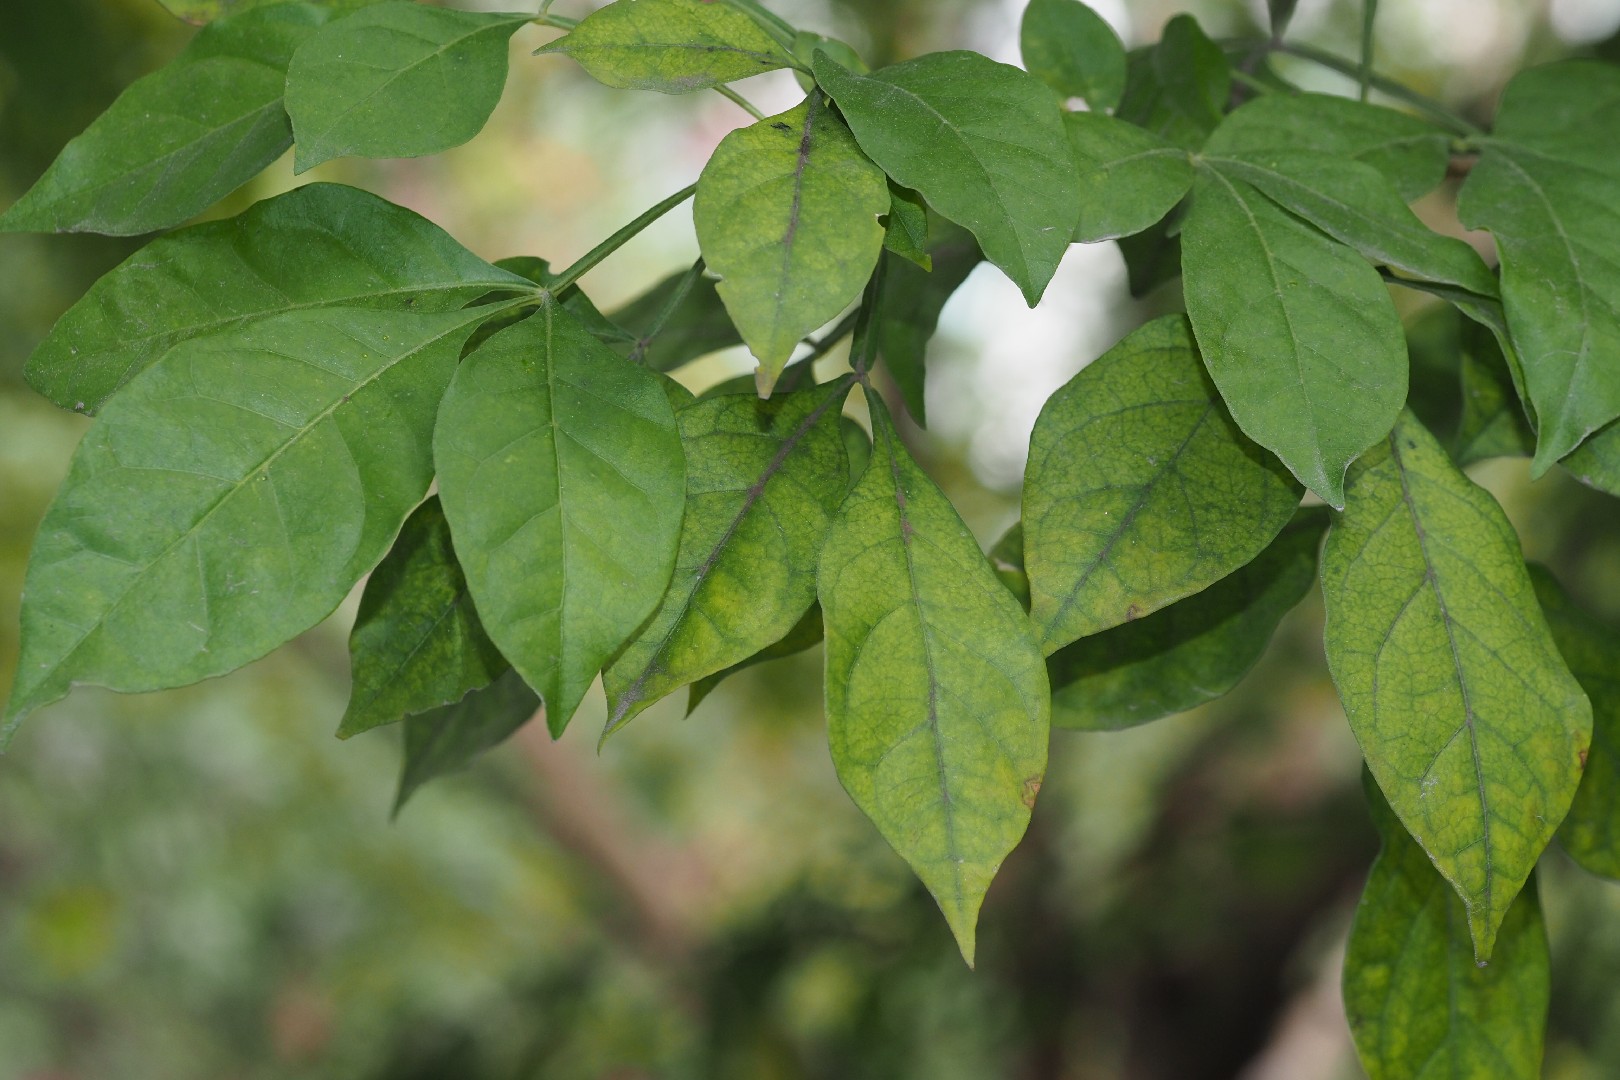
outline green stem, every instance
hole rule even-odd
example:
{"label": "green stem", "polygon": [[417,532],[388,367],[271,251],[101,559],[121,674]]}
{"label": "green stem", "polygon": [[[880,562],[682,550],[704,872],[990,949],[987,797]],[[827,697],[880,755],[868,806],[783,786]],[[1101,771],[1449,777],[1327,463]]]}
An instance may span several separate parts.
{"label": "green stem", "polygon": [[746,111],[757,120],[762,121],[766,119],[765,115],[755,106],[730,87],[724,84],[715,87],[716,91]]}
{"label": "green stem", "polygon": [[580,20],[569,17],[549,14],[547,10],[542,9],[531,21],[536,24],[570,31],[577,27]]}
{"label": "green stem", "polygon": [[665,199],[640,215],[634,220],[616,232],[555,278],[548,287],[553,296],[559,294],[575,283],[583,276],[669,211],[692,197],[698,186],[694,183]]}
{"label": "green stem", "polygon": [[675,289],[659,311],[648,329],[636,342],[629,357],[632,362],[639,364],[644,363],[647,350],[688,296],[705,268],[705,260],[700,256],[682,278]]}
{"label": "green stem", "polygon": [[1275,92],[1277,88],[1238,67],[1231,70],[1232,81],[1261,95]]}
{"label": "green stem", "polygon": [[1374,30],[1378,4],[1376,0],[1363,0],[1363,13],[1361,43],[1361,60],[1359,74],[1359,97],[1362,102],[1368,102],[1373,78]]}
{"label": "green stem", "polygon": [[[1483,134],[1483,129],[1431,99],[1390,78],[1369,72],[1368,77],[1370,87],[1414,106],[1438,123],[1459,134],[1466,135]],[[1310,61],[1353,78],[1361,78],[1362,70],[1359,64],[1312,46],[1284,41],[1275,46],[1276,51]]]}

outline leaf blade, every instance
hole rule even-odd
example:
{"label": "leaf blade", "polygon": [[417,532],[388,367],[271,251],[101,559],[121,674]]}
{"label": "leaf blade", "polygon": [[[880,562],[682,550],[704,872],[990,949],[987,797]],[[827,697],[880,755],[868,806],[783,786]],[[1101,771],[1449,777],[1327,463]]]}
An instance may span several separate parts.
{"label": "leaf blade", "polygon": [[598,81],[611,87],[678,94],[711,88],[796,63],[783,46],[748,15],[728,5],[697,0],[616,0],[586,17],[569,34],[537,51],[541,54],[561,53],[570,56]]}

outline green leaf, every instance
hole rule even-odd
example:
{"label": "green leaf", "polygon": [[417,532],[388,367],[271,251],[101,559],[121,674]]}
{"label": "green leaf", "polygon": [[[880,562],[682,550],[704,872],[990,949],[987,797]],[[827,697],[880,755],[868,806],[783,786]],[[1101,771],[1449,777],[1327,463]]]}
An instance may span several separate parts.
{"label": "green leaf", "polygon": [[816,85],[810,70],[817,49],[824,51],[840,65],[850,70],[864,74],[870,72],[870,67],[853,47],[842,41],[811,32],[799,31],[794,34],[792,52],[801,67],[793,74],[806,94],[812,92]]}
{"label": "green leaf", "polygon": [[1202,30],[1194,17],[1188,14],[1179,14],[1165,25],[1160,41],[1152,53],[1153,70],[1162,89],[1164,103],[1172,112],[1180,114],[1202,131],[1211,131],[1220,123],[1231,93],[1231,69],[1224,53]]}
{"label": "green leaf", "polygon": [[388,0],[364,8],[331,24],[297,50],[287,71],[286,105],[296,138],[295,171],[301,172],[330,159],[349,155],[385,158],[415,157],[434,154],[469,141],[482,129],[505,89],[509,37],[533,18],[523,14],[490,14],[433,7],[406,0]]}
{"label": "green leaf", "polygon": [[[159,4],[177,18],[195,25],[207,24],[227,14],[236,14],[251,9],[289,2],[286,0],[156,0]],[[377,0],[314,0],[319,6],[339,12],[355,9]]]}
{"label": "green leaf", "polygon": [[292,313],[181,345],[121,392],[86,437],[36,539],[25,587],[22,648],[6,733],[26,714],[65,695],[74,683],[92,683],[127,692],[181,686],[239,668],[322,620],[381,558],[433,479],[429,445],[437,403],[454,370],[461,345],[491,309],[422,314],[336,308]]}
{"label": "green leaf", "polygon": [[1257,557],[1292,518],[1302,493],[1284,468],[1236,429],[1202,366],[1185,317],[1171,314],[1137,329],[1050,397],[1034,427],[1024,487],[1024,547],[1032,597],[1031,616],[1044,652],[1050,655],[1068,643],[1135,619],[1202,590]]}
{"label": "green leaf", "polygon": [[862,76],[847,71],[822,54],[815,63],[816,81],[834,98],[863,150],[898,184],[915,190],[938,212],[976,235],[987,258],[1008,274],[1032,307],[1038,301],[1068,246],[1079,208],[1073,155],[1055,93],[1023,71],[970,52],[933,53]]}
{"label": "green leaf", "polygon": [[1376,169],[1391,182],[1402,200],[1409,202],[1435,188],[1445,176],[1449,161],[1450,135],[1427,122],[1389,108],[1323,94],[1299,93],[1273,93],[1259,96],[1227,116],[1211,141],[1211,152],[1262,163],[1269,155],[1303,153],[1350,159]]}
{"label": "green leaf", "polygon": [[763,401],[751,394],[702,399],[676,414],[686,458],[686,510],[674,575],[658,609],[603,674],[609,705],[607,735],[674,690],[742,662],[788,634],[816,599],[815,563],[830,520],[848,490],[848,463],[839,426],[840,407],[851,383],[840,381]]}
{"label": "green leaf", "polygon": [[229,15],[202,29],[175,61],[130,85],[104,114],[68,144],[36,184],[0,217],[0,230],[76,232],[134,235],[178,225],[208,208],[282,156],[292,140],[282,100],[289,61],[297,47],[327,19],[326,10],[308,3],[285,3]]}
{"label": "green leaf", "polygon": [[741,338],[726,311],[712,278],[702,276],[700,266],[697,273],[688,270],[668,277],[646,293],[611,314],[611,322],[625,329],[633,340],[626,354],[631,360],[657,371],[671,371],[703,356],[741,344]]}
{"label": "green leaf", "polygon": [[1534,434],[1515,393],[1508,366],[1497,343],[1480,327],[1473,325],[1463,331],[1460,352],[1460,381],[1461,413],[1456,434],[1452,442],[1452,457],[1460,467],[1489,458],[1507,456],[1528,456],[1533,452]]}
{"label": "green leaf", "polygon": [[350,699],[338,731],[340,739],[431,709],[456,702],[471,692],[488,685],[511,667],[482,629],[453,547],[449,528],[437,497],[430,497],[409,517],[391,551],[368,579],[349,643],[353,681]]}
{"label": "green leaf", "polygon": [[1566,851],[1589,872],[1620,880],[1620,666],[1620,632],[1579,608],[1547,569],[1533,563],[1529,568],[1531,580],[1559,651],[1590,698],[1593,710],[1592,740],[1578,790],[1557,835]]}
{"label": "green leaf", "polygon": [[1024,543],[1022,521],[1014,523],[986,555],[995,575],[1018,601],[1021,607],[1028,612],[1031,600],[1029,582],[1024,563]]}
{"label": "green leaf", "polygon": [[764,72],[794,65],[793,57],[750,16],[726,4],[697,0],[616,0],[585,18],[572,32],[537,51],[569,55],[597,80],[611,87],[650,90],[672,94],[708,89]]}
{"label": "green leaf", "polygon": [[1181,269],[1180,229],[1183,219],[1179,207],[1148,229],[1133,236],[1121,237],[1117,242],[1126,266],[1129,292],[1133,298],[1143,298],[1160,286],[1179,277]]}
{"label": "green leaf", "polygon": [[1504,93],[1493,138],[1480,140],[1484,148],[1459,196],[1458,214],[1467,227],[1490,229],[1497,243],[1502,263],[1502,292],[1508,326],[1520,357],[1540,428],[1532,472],[1538,477],[1598,429],[1620,416],[1620,272],[1614,253],[1620,250],[1620,167],[1613,152],[1612,133],[1620,128],[1620,69],[1591,61],[1573,61],[1529,69],[1514,77]]}
{"label": "green leaf", "polygon": [[934,335],[944,306],[984,257],[970,233],[948,222],[936,221],[930,252],[931,272],[900,258],[890,258],[881,282],[878,303],[881,316],[874,323],[876,353],[899,387],[908,412],[920,426],[926,426],[925,388],[927,347]]}
{"label": "green leaf", "polygon": [[1582,482],[1598,490],[1620,497],[1620,421],[1616,421],[1595,433],[1561,463],[1573,475]]}
{"label": "green leaf", "polygon": [[1369,806],[1384,842],[1355,913],[1345,963],[1343,991],[1346,1012],[1362,1064],[1371,1080],[1448,1080],[1459,1077],[1488,1077],[1492,1080],[1535,1080],[1539,1077],[1550,988],[1547,933],[1534,886],[1522,892],[1506,915],[1491,964],[1475,964],[1463,906],[1372,785],[1368,784]]}
{"label": "green leaf", "polygon": [[1182,238],[1186,306],[1209,370],[1239,425],[1254,440],[1276,453],[1306,486],[1332,506],[1342,506],[1346,466],[1390,429],[1407,396],[1407,357],[1400,323],[1381,277],[1353,251],[1280,208],[1247,184],[1208,167],[1201,168]]}
{"label": "green leaf", "polygon": [[1494,498],[1465,477],[1418,421],[1405,413],[1388,438],[1352,468],[1345,509],[1330,530],[1322,561],[1328,662],[1352,727],[1374,776],[1393,809],[1466,904],[1476,956],[1488,960],[1500,924],[1575,794],[1591,730],[1591,707],[1554,645],[1526,573],[1517,536]]}
{"label": "green leaf", "polygon": [[710,693],[729,677],[751,666],[801,653],[822,642],[824,633],[820,604],[814,604],[782,639],[752,656],[721,671],[697,680],[690,687],[686,713],[689,717]]}
{"label": "green leaf", "polygon": [[684,507],[684,463],[673,410],[657,376],[613,354],[564,309],[548,303],[534,316],[492,337],[463,361],[442,403],[433,443],[441,497],[462,566],[487,634],[546,703],[550,732],[560,736],[597,673],[657,608],[674,569]]}
{"label": "green leaf", "polygon": [[1112,110],[1123,96],[1126,79],[1126,53],[1114,28],[1080,0],[1031,0],[1023,15],[1020,34],[1021,53],[1026,69],[1066,98],[1083,98],[1091,111],[1100,113]]}
{"label": "green leaf", "polygon": [[891,206],[885,174],[866,157],[836,113],[818,92],[794,109],[730,133],[720,144],[700,176],[693,210],[694,224],[704,259],[720,279],[718,292],[741,335],[759,361],[759,392],[767,395],[801,338],[837,317],[860,294],[883,248],[884,229],[877,221]]}
{"label": "green leaf", "polygon": [[970,966],[974,959],[977,913],[996,870],[1024,833],[1045,770],[1048,736],[1049,690],[1041,657],[1019,605],[998,582],[974,540],[945,497],[909,458],[878,395],[868,395],[874,426],[873,461],[840,510],[822,549],[818,587],[827,634],[826,687],[830,747],[844,788],[934,894]]}
{"label": "green leaf", "polygon": [[1184,197],[1193,183],[1194,171],[1186,151],[1131,123],[1094,113],[1069,113],[1064,117],[1079,165],[1079,224],[1073,236],[1074,242],[1091,243],[1138,234],[1158,222]]}
{"label": "green leaf", "polygon": [[1306,511],[1254,560],[1208,588],[1152,614],[1065,647],[1047,660],[1053,689],[1053,726],[1078,730],[1121,730],[1193,708],[1230,692],[1260,659],[1281,619],[1299,603],[1315,581],[1317,552],[1326,523],[1325,511]]}
{"label": "green leaf", "polygon": [[932,263],[928,248],[930,232],[929,217],[926,205],[917,193],[890,183],[891,205],[885,226],[884,247],[927,271],[932,270]]}
{"label": "green leaf", "polygon": [[334,184],[313,184],[256,204],[241,216],[188,228],[155,240],[102,278],[63,316],[28,361],[26,373],[31,386],[64,408],[95,413],[114,391],[183,340],[240,328],[271,315],[335,306],[426,311],[453,310],[492,290],[527,290],[525,280],[486,264],[426,219],[365,192]]}
{"label": "green leaf", "polygon": [[1157,46],[1132,50],[1127,57],[1127,78],[1125,92],[1113,114],[1187,151],[1195,151],[1201,148],[1213,125],[1194,121],[1168,104],[1166,92],[1156,71],[1155,59]]}
{"label": "green leaf", "polygon": [[1298,4],[1298,0],[1267,0],[1269,23],[1273,39],[1280,40],[1288,28]]}
{"label": "green leaf", "polygon": [[533,718],[542,705],[540,699],[514,671],[508,670],[491,684],[473,691],[457,702],[408,717],[405,722],[404,761],[394,808],[396,816],[414,792],[426,783],[465,767],[477,756],[498,745]]}

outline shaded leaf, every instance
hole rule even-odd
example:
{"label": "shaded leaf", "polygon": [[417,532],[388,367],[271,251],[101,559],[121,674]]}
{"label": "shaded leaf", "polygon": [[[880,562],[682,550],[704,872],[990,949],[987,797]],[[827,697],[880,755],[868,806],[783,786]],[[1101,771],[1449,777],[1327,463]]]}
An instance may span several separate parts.
{"label": "shaded leaf", "polygon": [[1195,121],[1168,104],[1166,91],[1156,71],[1157,46],[1131,50],[1127,56],[1127,77],[1125,91],[1113,114],[1185,150],[1194,151],[1200,149],[1214,124]]}
{"label": "shaded leaf", "polygon": [[1023,71],[968,51],[933,53],[862,76],[850,73],[822,54],[814,65],[818,83],[834,98],[863,150],[898,184],[916,190],[934,210],[975,234],[987,258],[1010,276],[1031,306],[1038,301],[1068,246],[1078,210],[1074,160],[1055,93]]}
{"label": "shaded leaf", "polygon": [[923,270],[933,270],[928,248],[930,235],[929,217],[926,205],[917,193],[890,183],[891,207],[885,223],[884,248],[916,264]]}
{"label": "shaded leaf", "polygon": [[1269,25],[1273,39],[1281,39],[1291,21],[1298,4],[1298,0],[1268,0],[1267,6],[1268,10]]}
{"label": "shaded leaf", "polygon": [[36,539],[24,593],[22,652],[8,713],[8,731],[26,714],[63,696],[75,682],[134,692],[183,685],[236,669],[321,621],[382,557],[433,478],[429,449],[436,405],[455,367],[460,346],[491,309],[424,314],[333,308],[287,314],[177,347],[124,390],[87,435]]}
{"label": "shaded leaf", "polygon": [[1535,1080],[1540,1077],[1544,1033],[1550,990],[1548,938],[1535,888],[1526,888],[1505,916],[1492,963],[1476,965],[1463,906],[1420,847],[1406,833],[1373,784],[1367,784],[1369,805],[1383,842],[1356,911],[1345,962],[1343,989],[1346,1012],[1362,1065],[1371,1080],[1446,1080],[1457,1077],[1489,1077],[1493,1080]]}
{"label": "shaded leaf", "polygon": [[1191,14],[1179,14],[1170,19],[1152,53],[1153,69],[1162,90],[1164,106],[1184,117],[1200,130],[1208,133],[1220,123],[1231,93],[1231,69],[1224,53],[1204,32]]}
{"label": "shaded leaf", "polygon": [[1452,456],[1460,467],[1495,456],[1528,456],[1533,452],[1534,434],[1515,393],[1507,364],[1496,342],[1475,324],[1464,331],[1460,353],[1460,392],[1462,407],[1457,433],[1452,443]]}
{"label": "shaded leaf", "polygon": [[1127,122],[1092,113],[1068,113],[1064,118],[1078,160],[1080,221],[1072,239],[1085,244],[1134,235],[1159,222],[1186,194],[1193,182],[1194,170],[1186,152],[1152,133]]}
{"label": "shaded leaf", "polygon": [[1021,607],[1028,612],[1031,600],[1029,582],[1024,563],[1024,543],[1023,528],[1021,520],[1009,528],[986,555],[995,574],[1019,602]]}
{"label": "shaded leaf", "polygon": [[948,222],[936,221],[930,250],[931,272],[899,258],[890,258],[882,278],[878,300],[881,317],[874,321],[874,339],[877,355],[896,382],[908,412],[919,425],[926,427],[926,350],[937,329],[939,317],[948,301],[983,259],[978,245],[967,231]]}
{"label": "shaded leaf", "polygon": [[272,315],[331,306],[451,311],[492,290],[524,290],[524,280],[481,261],[428,220],[366,192],[335,184],[312,184],[258,203],[236,218],[194,226],[157,239],[101,278],[59,321],[30,358],[25,372],[32,387],[64,408],[95,412],[119,387],[181,341],[237,328]]}
{"label": "shaded leaf", "polygon": [[1179,277],[1181,270],[1180,227],[1182,218],[1178,208],[1144,231],[1133,236],[1121,237],[1117,242],[1126,266],[1128,286],[1132,298],[1142,298],[1160,286]]}
{"label": "shaded leaf", "polygon": [[815,562],[831,516],[848,490],[848,464],[838,420],[850,383],[842,380],[764,401],[747,394],[704,399],[680,410],[677,417],[686,459],[686,509],[674,574],[657,610],[603,674],[609,707],[608,734],[670,692],[744,661],[789,633],[816,599]]}
{"label": "shaded leaf", "polygon": [[801,653],[820,643],[825,638],[820,605],[814,604],[781,640],[748,658],[720,671],[693,682],[690,687],[686,713],[689,717],[705,698],[724,681],[733,675],[751,666]]}
{"label": "shaded leaf", "polygon": [[976,543],[947,500],[907,455],[879,397],[868,394],[875,429],[873,462],[840,510],[821,552],[819,591],[827,635],[826,691],[831,752],[843,787],[934,894],[969,964],[973,962],[978,911],[993,876],[1024,832],[1046,765],[1049,695],[1044,667],[1022,611],[992,573]]}
{"label": "shaded leaf", "polygon": [[328,17],[324,8],[308,3],[283,3],[225,16],[201,30],[174,61],[130,85],[104,114],[67,145],[38,182],[0,217],[0,230],[76,232],[134,235],[178,225],[202,212],[276,160],[291,145],[291,132],[283,103],[287,67],[295,51]]}
{"label": "shaded leaf", "polygon": [[[287,0],[156,0],[159,4],[179,19],[197,25],[204,25],[219,18],[228,13],[235,14],[254,8],[289,2]],[[339,12],[360,7],[378,0],[315,0],[318,5]]]}
{"label": "shaded leaf", "polygon": [[541,700],[514,671],[508,670],[489,685],[475,690],[457,702],[408,717],[405,722],[404,760],[393,812],[397,815],[411,795],[427,782],[462,769],[479,755],[500,744],[533,718],[541,707]]}
{"label": "shaded leaf", "polygon": [[657,371],[669,371],[714,352],[741,344],[741,339],[720,298],[713,279],[688,271],[670,276],[611,315],[611,322],[625,329],[633,340],[627,355],[633,361]]}
{"label": "shaded leaf", "polygon": [[1620,421],[1615,421],[1593,434],[1567,458],[1561,464],[1580,481],[1598,490],[1620,497]]}
{"label": "shaded leaf", "polygon": [[1048,658],[1048,670],[1053,689],[1053,726],[1079,730],[1120,730],[1187,710],[1220,697],[1235,687],[1260,659],[1281,619],[1298,604],[1315,581],[1317,551],[1327,522],[1324,510],[1306,511],[1254,560],[1208,588],[1149,615],[1071,644]]}
{"label": "shaded leaf", "polygon": [[368,579],[349,643],[353,682],[349,702],[337,734],[343,738],[460,700],[472,691],[487,686],[511,666],[484,633],[453,550],[450,531],[437,497],[430,497],[407,519],[394,546]]}
{"label": "shaded leaf", "polygon": [[407,0],[383,0],[336,21],[299,48],[287,70],[286,104],[296,139],[295,170],[301,172],[330,159],[349,155],[394,158],[430,155],[464,143],[480,132],[503,93],[507,75],[508,39],[533,16],[521,14],[491,14],[434,7]]}
{"label": "shaded leaf", "polygon": [[1066,98],[1082,98],[1093,112],[1105,112],[1114,109],[1123,95],[1126,79],[1126,54],[1122,43],[1110,24],[1080,0],[1031,0],[1022,17],[1020,40],[1022,58],[1026,69]]}
{"label": "shaded leaf", "polygon": [[721,278],[717,288],[732,320],[760,364],[757,375],[761,394],[768,394],[801,338],[835,318],[859,296],[882,251],[884,231],[877,219],[891,207],[885,174],[865,156],[835,111],[816,92],[797,108],[730,133],[712,155],[699,180],[693,211],[695,230],[707,264]]}
{"label": "shaded leaf", "polygon": [[572,32],[537,51],[542,54],[561,53],[570,56],[597,80],[611,87],[650,90],[672,94],[708,89],[795,63],[782,45],[748,15],[728,5],[700,0],[617,0],[587,16]]}
{"label": "shaded leaf", "polygon": [[1031,617],[1048,656],[1071,642],[1143,616],[1209,586],[1255,558],[1291,519],[1302,493],[1282,465],[1246,438],[1230,419],[1201,364],[1185,316],[1171,314],[1137,329],[1050,397],[1035,425],[1024,486],[1024,549],[1032,596]]}
{"label": "shaded leaf", "polygon": [[684,465],[672,407],[656,375],[613,354],[561,307],[548,303],[534,316],[492,337],[463,361],[443,400],[433,441],[441,498],[462,567],[487,634],[545,702],[552,735],[560,735],[597,673],[657,607],[674,568],[684,504]]}
{"label": "shaded leaf", "polygon": [[1328,662],[1352,727],[1375,778],[1401,820],[1463,899],[1478,959],[1489,959],[1498,927],[1574,796],[1591,730],[1591,708],[1554,644],[1525,570],[1517,536],[1493,496],[1467,479],[1416,420],[1405,414],[1387,439],[1353,466],[1344,510],[1329,533],[1322,560]]}

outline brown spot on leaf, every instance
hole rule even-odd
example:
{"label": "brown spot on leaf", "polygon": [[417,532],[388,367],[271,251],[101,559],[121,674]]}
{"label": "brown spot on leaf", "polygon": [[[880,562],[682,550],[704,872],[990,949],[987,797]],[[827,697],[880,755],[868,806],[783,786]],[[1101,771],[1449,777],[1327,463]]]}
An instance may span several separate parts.
{"label": "brown spot on leaf", "polygon": [[1579,752],[1579,769],[1584,772],[1588,760],[1589,748],[1582,748]]}
{"label": "brown spot on leaf", "polygon": [[1022,802],[1029,808],[1033,808],[1039,791],[1042,785],[1042,777],[1032,777],[1025,780],[1023,785]]}
{"label": "brown spot on leaf", "polygon": [[1126,608],[1125,617],[1125,621],[1133,621],[1143,616],[1137,604],[1131,604]]}

